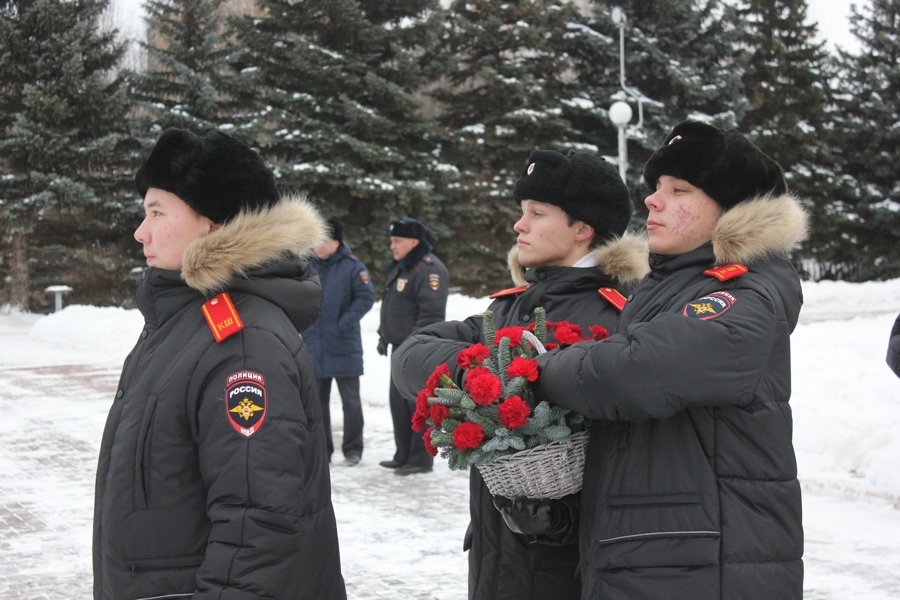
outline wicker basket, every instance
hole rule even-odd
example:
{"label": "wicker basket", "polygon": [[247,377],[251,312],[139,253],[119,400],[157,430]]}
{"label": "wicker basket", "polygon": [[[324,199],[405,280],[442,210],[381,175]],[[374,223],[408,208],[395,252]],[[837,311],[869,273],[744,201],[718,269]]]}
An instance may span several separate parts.
{"label": "wicker basket", "polygon": [[496,459],[477,467],[492,494],[512,498],[521,497],[555,499],[581,491],[586,449],[590,432],[583,431],[574,434],[566,442],[553,442]]}

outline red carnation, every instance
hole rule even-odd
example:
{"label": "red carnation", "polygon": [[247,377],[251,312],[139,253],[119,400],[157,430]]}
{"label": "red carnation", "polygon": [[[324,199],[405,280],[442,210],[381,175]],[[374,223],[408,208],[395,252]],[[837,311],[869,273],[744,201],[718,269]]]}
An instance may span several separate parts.
{"label": "red carnation", "polygon": [[434,457],[438,454],[438,450],[432,445],[431,440],[431,435],[434,428],[428,428],[425,432],[423,436],[423,440],[426,450],[430,456]]}
{"label": "red carnation", "polygon": [[416,405],[414,413],[411,420],[411,427],[413,430],[418,432],[423,430],[426,426],[426,420],[429,415],[428,399],[429,395],[425,389],[422,389],[418,394],[416,400]]}
{"label": "red carnation", "polygon": [[538,371],[537,362],[532,359],[527,359],[521,356],[517,356],[512,359],[507,371],[509,376],[512,378],[521,376],[526,378],[530,382],[536,381],[538,377]]}
{"label": "red carnation", "polygon": [[500,398],[502,387],[502,381],[486,367],[477,367],[467,372],[465,380],[465,388],[475,403],[482,406],[487,406]]}
{"label": "red carnation", "polygon": [[439,403],[431,404],[430,411],[430,417],[435,427],[441,427],[443,420],[449,416],[450,410],[447,406]]}
{"label": "red carnation", "polygon": [[426,389],[419,390],[419,392],[415,400],[416,409],[428,410],[428,400],[431,395]]}
{"label": "red carnation", "polygon": [[598,341],[603,340],[609,337],[610,335],[609,331],[605,328],[601,326],[597,325],[593,325],[589,327],[589,330],[592,335],[593,340]]}
{"label": "red carnation", "polygon": [[530,415],[531,411],[527,404],[517,394],[501,402],[498,408],[498,415],[503,425],[509,429],[516,429],[525,425],[528,421],[527,417]]}
{"label": "red carnation", "polygon": [[459,352],[456,358],[456,361],[460,368],[466,369],[479,365],[490,356],[490,350],[484,345],[480,343],[476,343]]}
{"label": "red carnation", "polygon": [[449,376],[450,374],[449,367],[445,362],[437,366],[426,382],[425,390],[426,390],[428,396],[434,396],[434,390],[439,386],[442,376]]}
{"label": "red carnation", "polygon": [[581,341],[583,331],[581,327],[576,324],[565,322],[558,322],[554,329],[554,335],[558,343],[562,345],[570,345]]}
{"label": "red carnation", "polygon": [[478,448],[485,436],[482,427],[474,423],[462,423],[453,431],[453,442],[455,447],[460,450],[474,449]]}
{"label": "red carnation", "polygon": [[517,326],[511,326],[496,330],[494,341],[495,345],[499,346],[503,337],[508,337],[510,341],[510,349],[520,345],[522,334],[525,328]]}

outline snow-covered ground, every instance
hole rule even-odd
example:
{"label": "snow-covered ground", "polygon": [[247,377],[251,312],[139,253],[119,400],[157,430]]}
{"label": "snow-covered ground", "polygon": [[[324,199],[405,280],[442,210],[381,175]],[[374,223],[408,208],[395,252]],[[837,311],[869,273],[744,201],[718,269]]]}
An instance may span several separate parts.
{"label": "snow-covered ground", "polygon": [[[900,279],[884,283],[823,282],[804,285],[806,302],[793,338],[793,399],[796,449],[804,492],[805,564],[805,598],[815,600],[900,598],[900,382],[883,363],[889,332],[900,307]],[[15,313],[0,315],[0,363],[7,377],[0,399],[0,411],[6,424],[0,437],[0,556],[7,568],[0,569],[0,599],[48,599],[90,598],[92,497],[96,460],[103,424],[114,393],[120,365],[142,327],[138,311],[72,305],[49,316]],[[434,473],[400,478],[377,465],[394,452],[387,397],[389,361],[376,353],[379,304],[363,320],[366,367],[362,388],[366,424],[364,460],[356,467],[345,467],[337,454],[332,468],[333,500],[337,514],[344,575],[351,599],[463,600],[466,596],[466,557],[461,541],[467,524],[467,474],[448,471],[438,458]],[[447,318],[462,318],[483,309],[489,301],[451,295]],[[340,443],[340,403],[336,389],[331,400],[337,447]]]}

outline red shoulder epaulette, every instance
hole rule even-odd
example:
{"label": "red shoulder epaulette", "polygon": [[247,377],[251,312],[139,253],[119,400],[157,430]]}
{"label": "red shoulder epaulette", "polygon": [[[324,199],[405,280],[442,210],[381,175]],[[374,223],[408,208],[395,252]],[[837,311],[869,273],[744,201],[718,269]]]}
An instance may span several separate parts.
{"label": "red shoulder epaulette", "polygon": [[223,292],[202,305],[202,311],[205,317],[216,342],[220,343],[232,335],[242,330],[244,325],[229,295]]}
{"label": "red shoulder epaulette", "polygon": [[621,312],[623,310],[627,302],[627,300],[620,292],[613,288],[607,287],[603,287],[598,289],[598,293],[602,296]]}
{"label": "red shoulder epaulette", "polygon": [[722,282],[738,277],[750,271],[745,265],[735,263],[708,269],[702,273],[716,278]]}
{"label": "red shoulder epaulette", "polygon": [[524,285],[518,287],[501,290],[489,296],[489,299],[494,299],[518,294],[523,292],[529,288],[529,285]]}

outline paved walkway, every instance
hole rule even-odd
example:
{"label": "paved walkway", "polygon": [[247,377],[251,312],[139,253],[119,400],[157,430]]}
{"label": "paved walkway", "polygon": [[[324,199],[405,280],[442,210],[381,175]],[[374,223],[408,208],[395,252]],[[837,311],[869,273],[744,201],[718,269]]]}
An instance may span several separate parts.
{"label": "paved walkway", "polygon": [[[0,401],[0,466],[0,561],[0,597],[4,600],[68,600],[91,598],[91,544],[93,492],[97,453],[108,408],[115,391],[120,366],[65,353],[22,351],[23,356],[47,356],[47,364],[27,364],[14,350],[32,344],[25,335],[3,334],[0,338],[4,378]],[[366,389],[362,390],[366,419],[366,453],[358,467],[345,467],[337,454],[332,469],[333,500],[338,521],[344,575],[350,600],[464,600],[466,596],[466,556],[460,549],[467,522],[467,474],[449,471],[438,461],[433,474],[405,478],[393,476],[376,464],[391,455],[393,444],[384,389]],[[889,503],[844,496],[839,490],[806,486],[804,498],[806,600],[900,599],[900,510]],[[336,446],[340,448],[339,398],[331,397]]]}

